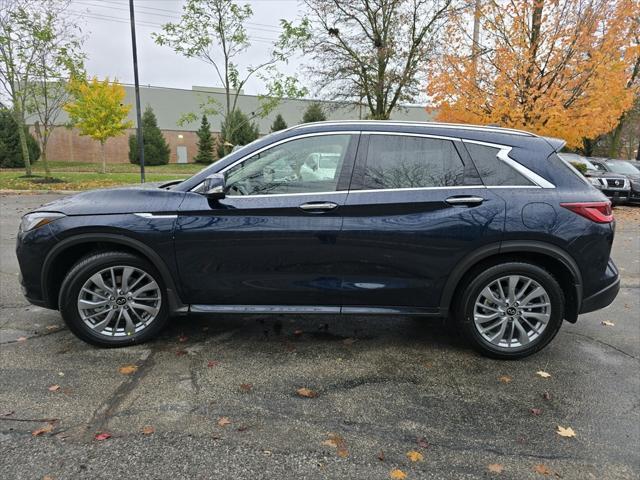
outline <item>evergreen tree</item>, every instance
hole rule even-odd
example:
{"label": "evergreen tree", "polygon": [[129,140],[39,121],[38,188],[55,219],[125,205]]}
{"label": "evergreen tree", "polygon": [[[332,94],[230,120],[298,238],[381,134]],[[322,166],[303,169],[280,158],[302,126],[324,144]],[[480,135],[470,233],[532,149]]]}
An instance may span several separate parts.
{"label": "evergreen tree", "polygon": [[286,123],[281,114],[277,114],[277,115],[271,127],[271,132],[274,132],[282,130],[289,128],[288,127]]}
{"label": "evergreen tree", "polygon": [[[156,117],[151,107],[148,105],[143,114],[142,119],[143,140],[145,165],[163,165],[169,162],[170,149],[161,131],[158,126]],[[131,163],[138,164],[140,163],[138,152],[137,139],[136,135],[130,135],[129,140],[129,158]]]}
{"label": "evergreen tree", "polygon": [[198,139],[197,144],[198,148],[198,152],[194,159],[195,162],[200,163],[209,164],[214,161],[213,151],[214,147],[213,139],[211,133],[211,128],[206,115],[203,114],[200,128],[196,133]]}
{"label": "evergreen tree", "polygon": [[307,123],[325,121],[327,120],[326,114],[323,110],[322,106],[318,103],[314,102],[309,105],[305,111],[303,115],[302,123]]}
{"label": "evergreen tree", "polygon": [[221,158],[231,152],[234,147],[246,145],[259,137],[259,130],[257,125],[253,122],[240,110],[237,109],[230,112],[225,118],[221,125],[221,130],[220,141],[217,148],[218,157]]}
{"label": "evergreen tree", "polygon": [[[22,155],[18,126],[12,114],[7,109],[0,109],[0,167],[5,168],[24,168],[24,161]],[[26,139],[30,162],[33,163],[37,161],[40,155],[40,149],[34,137],[29,132],[25,126]]]}

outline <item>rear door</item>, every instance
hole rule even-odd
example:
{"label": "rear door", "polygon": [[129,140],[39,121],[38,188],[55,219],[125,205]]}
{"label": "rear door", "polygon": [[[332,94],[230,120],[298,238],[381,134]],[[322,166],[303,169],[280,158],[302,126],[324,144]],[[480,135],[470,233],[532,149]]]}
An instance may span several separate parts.
{"label": "rear door", "polygon": [[344,220],[339,243],[352,252],[351,260],[343,266],[343,311],[365,311],[378,307],[402,307],[409,310],[437,311],[445,282],[451,270],[467,254],[485,244],[500,241],[503,232],[505,202],[485,187],[459,139],[414,134],[371,132],[362,134],[351,187],[342,212]]}
{"label": "rear door", "polygon": [[226,198],[215,202],[195,192],[187,194],[180,210],[175,232],[175,249],[184,297],[189,304],[203,305],[286,306],[331,306],[328,311],[339,311],[341,286],[340,265],[343,253],[336,241],[342,225],[342,211],[346,198],[359,136],[357,131],[303,135],[283,140],[243,159],[224,170],[227,187]]}

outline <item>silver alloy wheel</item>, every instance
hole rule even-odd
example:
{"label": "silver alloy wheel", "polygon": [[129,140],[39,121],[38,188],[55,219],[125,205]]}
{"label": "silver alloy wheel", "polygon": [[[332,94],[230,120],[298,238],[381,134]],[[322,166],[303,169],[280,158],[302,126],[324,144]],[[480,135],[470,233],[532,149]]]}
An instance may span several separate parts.
{"label": "silver alloy wheel", "polygon": [[162,298],[160,287],[153,277],[137,267],[124,265],[105,268],[91,276],[83,285],[78,295],[77,306],[80,316],[86,325],[96,333],[109,337],[117,337],[130,336],[148,327],[155,319],[160,311]]}
{"label": "silver alloy wheel", "polygon": [[548,293],[538,282],[524,275],[509,275],[490,282],[479,294],[474,305],[474,323],[477,330],[485,340],[496,346],[506,348],[514,348],[526,346],[539,337],[547,327],[551,314],[551,305]]}

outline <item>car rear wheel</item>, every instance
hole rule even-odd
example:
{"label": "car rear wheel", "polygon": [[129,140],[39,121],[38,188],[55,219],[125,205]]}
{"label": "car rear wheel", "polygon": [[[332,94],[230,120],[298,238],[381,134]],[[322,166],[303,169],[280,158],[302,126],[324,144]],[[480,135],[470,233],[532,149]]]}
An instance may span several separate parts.
{"label": "car rear wheel", "polygon": [[515,359],[531,355],[546,346],[558,332],[564,316],[564,295],[562,289],[554,277],[544,269],[528,263],[510,262],[495,265],[477,272],[475,276],[471,275],[461,292],[456,313],[458,325],[474,348],[483,354],[494,358]]}
{"label": "car rear wheel", "polygon": [[129,253],[116,251],[92,254],[80,260],[67,274],[61,287],[59,299],[60,311],[64,320],[72,332],[85,341],[94,345],[106,347],[115,347],[135,344],[144,342],[155,336],[165,325],[168,319],[165,289],[160,276],[154,267],[145,260]]}

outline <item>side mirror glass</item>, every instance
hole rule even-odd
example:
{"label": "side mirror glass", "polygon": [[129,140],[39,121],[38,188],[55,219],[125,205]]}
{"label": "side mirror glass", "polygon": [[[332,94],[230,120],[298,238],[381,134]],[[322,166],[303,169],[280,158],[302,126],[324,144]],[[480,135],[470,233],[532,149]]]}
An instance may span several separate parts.
{"label": "side mirror glass", "polygon": [[220,173],[216,173],[206,177],[206,178],[203,184],[202,193],[205,196],[210,199],[223,199],[225,196],[225,178],[224,174]]}

